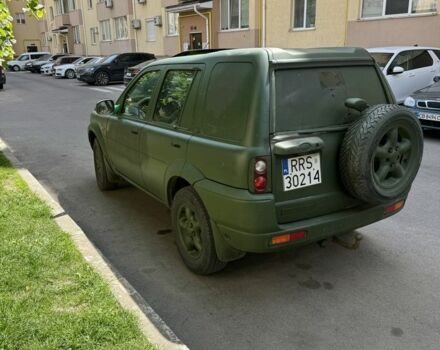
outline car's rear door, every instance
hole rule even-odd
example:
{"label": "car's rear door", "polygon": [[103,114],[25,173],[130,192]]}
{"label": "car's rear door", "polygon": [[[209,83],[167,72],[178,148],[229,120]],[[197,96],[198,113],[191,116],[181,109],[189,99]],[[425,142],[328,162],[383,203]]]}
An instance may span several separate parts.
{"label": "car's rear door", "polygon": [[164,78],[154,106],[154,112],[150,121],[143,125],[141,140],[141,170],[145,188],[159,199],[165,202],[167,197],[166,184],[169,174],[177,175],[184,165],[186,157],[188,142],[192,135],[190,125],[193,116],[192,109],[194,105],[196,88],[202,73],[199,65],[177,65],[168,68],[164,67]]}
{"label": "car's rear door", "polygon": [[271,149],[272,147],[272,188],[276,202],[276,210],[279,223],[286,223],[328,214],[359,205],[357,200],[349,196],[342,186],[339,173],[339,150],[348,125],[359,117],[359,113],[348,109],[344,104],[346,99],[350,97],[364,98],[370,105],[388,102],[384,88],[375,67],[371,65],[359,66],[340,63],[339,65],[329,66],[292,68],[284,66],[275,66],[272,77],[273,107]]}

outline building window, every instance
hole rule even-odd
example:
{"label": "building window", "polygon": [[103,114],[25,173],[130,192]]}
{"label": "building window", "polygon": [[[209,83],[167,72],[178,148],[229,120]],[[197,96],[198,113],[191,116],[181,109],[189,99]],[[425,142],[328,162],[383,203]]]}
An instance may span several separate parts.
{"label": "building window", "polygon": [[92,27],[91,29],[90,27],[90,31],[91,43],[92,45],[96,45],[97,44],[98,36],[98,27]]}
{"label": "building window", "polygon": [[177,13],[168,12],[167,15],[167,35],[171,36],[176,35],[178,35],[178,22],[179,14]]}
{"label": "building window", "polygon": [[16,22],[19,24],[25,24],[26,20],[25,22],[25,14],[23,13],[16,13]]}
{"label": "building window", "polygon": [[156,27],[154,23],[154,19],[152,18],[146,20],[147,36],[147,41],[152,42],[156,41]]}
{"label": "building window", "polygon": [[93,7],[93,0],[88,0],[88,9],[92,9]]}
{"label": "building window", "polygon": [[221,14],[221,30],[242,29],[249,28],[249,0],[221,0],[220,12]]}
{"label": "building window", "polygon": [[73,26],[73,32],[74,40],[74,44],[80,44],[81,42],[80,32],[80,28],[77,24],[77,26]]}
{"label": "building window", "polygon": [[75,10],[76,7],[75,0],[55,0],[55,14],[58,15],[65,14],[71,11]]}
{"label": "building window", "polygon": [[387,16],[398,15],[408,15],[424,13],[431,13],[437,11],[437,1],[433,0],[363,0],[361,18],[370,18]]}
{"label": "building window", "polygon": [[54,18],[54,14],[53,7],[49,7],[50,20],[53,20]]}
{"label": "building window", "polygon": [[127,39],[128,37],[127,18],[126,16],[124,16],[115,18],[114,17],[115,35],[115,39]]}
{"label": "building window", "polygon": [[294,0],[293,13],[293,28],[296,29],[315,28],[316,8],[316,0]]}
{"label": "building window", "polygon": [[112,40],[111,31],[111,26],[109,18],[108,20],[106,20],[100,21],[100,27],[101,37],[101,41],[110,41]]}

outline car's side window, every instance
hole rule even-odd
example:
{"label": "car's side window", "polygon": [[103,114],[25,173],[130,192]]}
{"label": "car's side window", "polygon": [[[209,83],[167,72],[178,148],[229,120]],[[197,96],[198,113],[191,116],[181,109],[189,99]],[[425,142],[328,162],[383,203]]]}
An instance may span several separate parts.
{"label": "car's side window", "polygon": [[128,54],[120,56],[118,60],[119,60],[120,63],[124,63],[129,62],[133,60],[132,57],[132,55]]}
{"label": "car's side window", "polygon": [[158,97],[153,120],[161,123],[172,124],[178,121],[185,104],[188,95],[195,77],[197,71],[189,70],[174,70],[168,72],[165,78]]}
{"label": "car's side window", "polygon": [[25,56],[21,56],[19,59],[19,61],[24,61],[29,59],[29,56],[27,55],[23,55]]}
{"label": "car's side window", "polygon": [[433,66],[433,60],[429,53],[425,50],[412,50],[399,53],[394,60],[390,68],[396,67],[394,66],[399,66],[403,68],[407,71],[427,67]]}
{"label": "car's side window", "polygon": [[160,76],[160,71],[150,71],[145,73],[141,76],[130,90],[125,96],[123,104],[123,114],[128,117],[136,119],[145,120],[147,115],[148,110],[151,98]]}

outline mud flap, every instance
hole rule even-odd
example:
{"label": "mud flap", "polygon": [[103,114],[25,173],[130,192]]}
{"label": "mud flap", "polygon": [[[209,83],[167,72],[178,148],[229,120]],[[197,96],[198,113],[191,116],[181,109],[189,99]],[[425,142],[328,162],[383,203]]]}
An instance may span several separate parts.
{"label": "mud flap", "polygon": [[219,260],[223,262],[228,262],[240,259],[246,255],[246,252],[241,251],[234,248],[229,245],[223,237],[219,231],[216,224],[210,219],[212,231],[215,243],[216,252]]}

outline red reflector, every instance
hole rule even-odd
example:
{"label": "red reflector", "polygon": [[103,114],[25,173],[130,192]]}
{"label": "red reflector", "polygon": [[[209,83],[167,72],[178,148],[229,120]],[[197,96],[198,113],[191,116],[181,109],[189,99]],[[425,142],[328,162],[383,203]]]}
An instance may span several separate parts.
{"label": "red reflector", "polygon": [[404,206],[405,201],[403,200],[393,204],[392,205],[385,208],[385,213],[388,214],[392,213],[400,209]]}
{"label": "red reflector", "polygon": [[266,177],[262,176],[257,176],[254,180],[254,186],[256,191],[258,192],[265,191],[267,182]]}
{"label": "red reflector", "polygon": [[285,243],[296,240],[301,239],[305,237],[305,231],[302,231],[298,232],[290,233],[272,237],[271,242],[273,244],[280,244]]}

